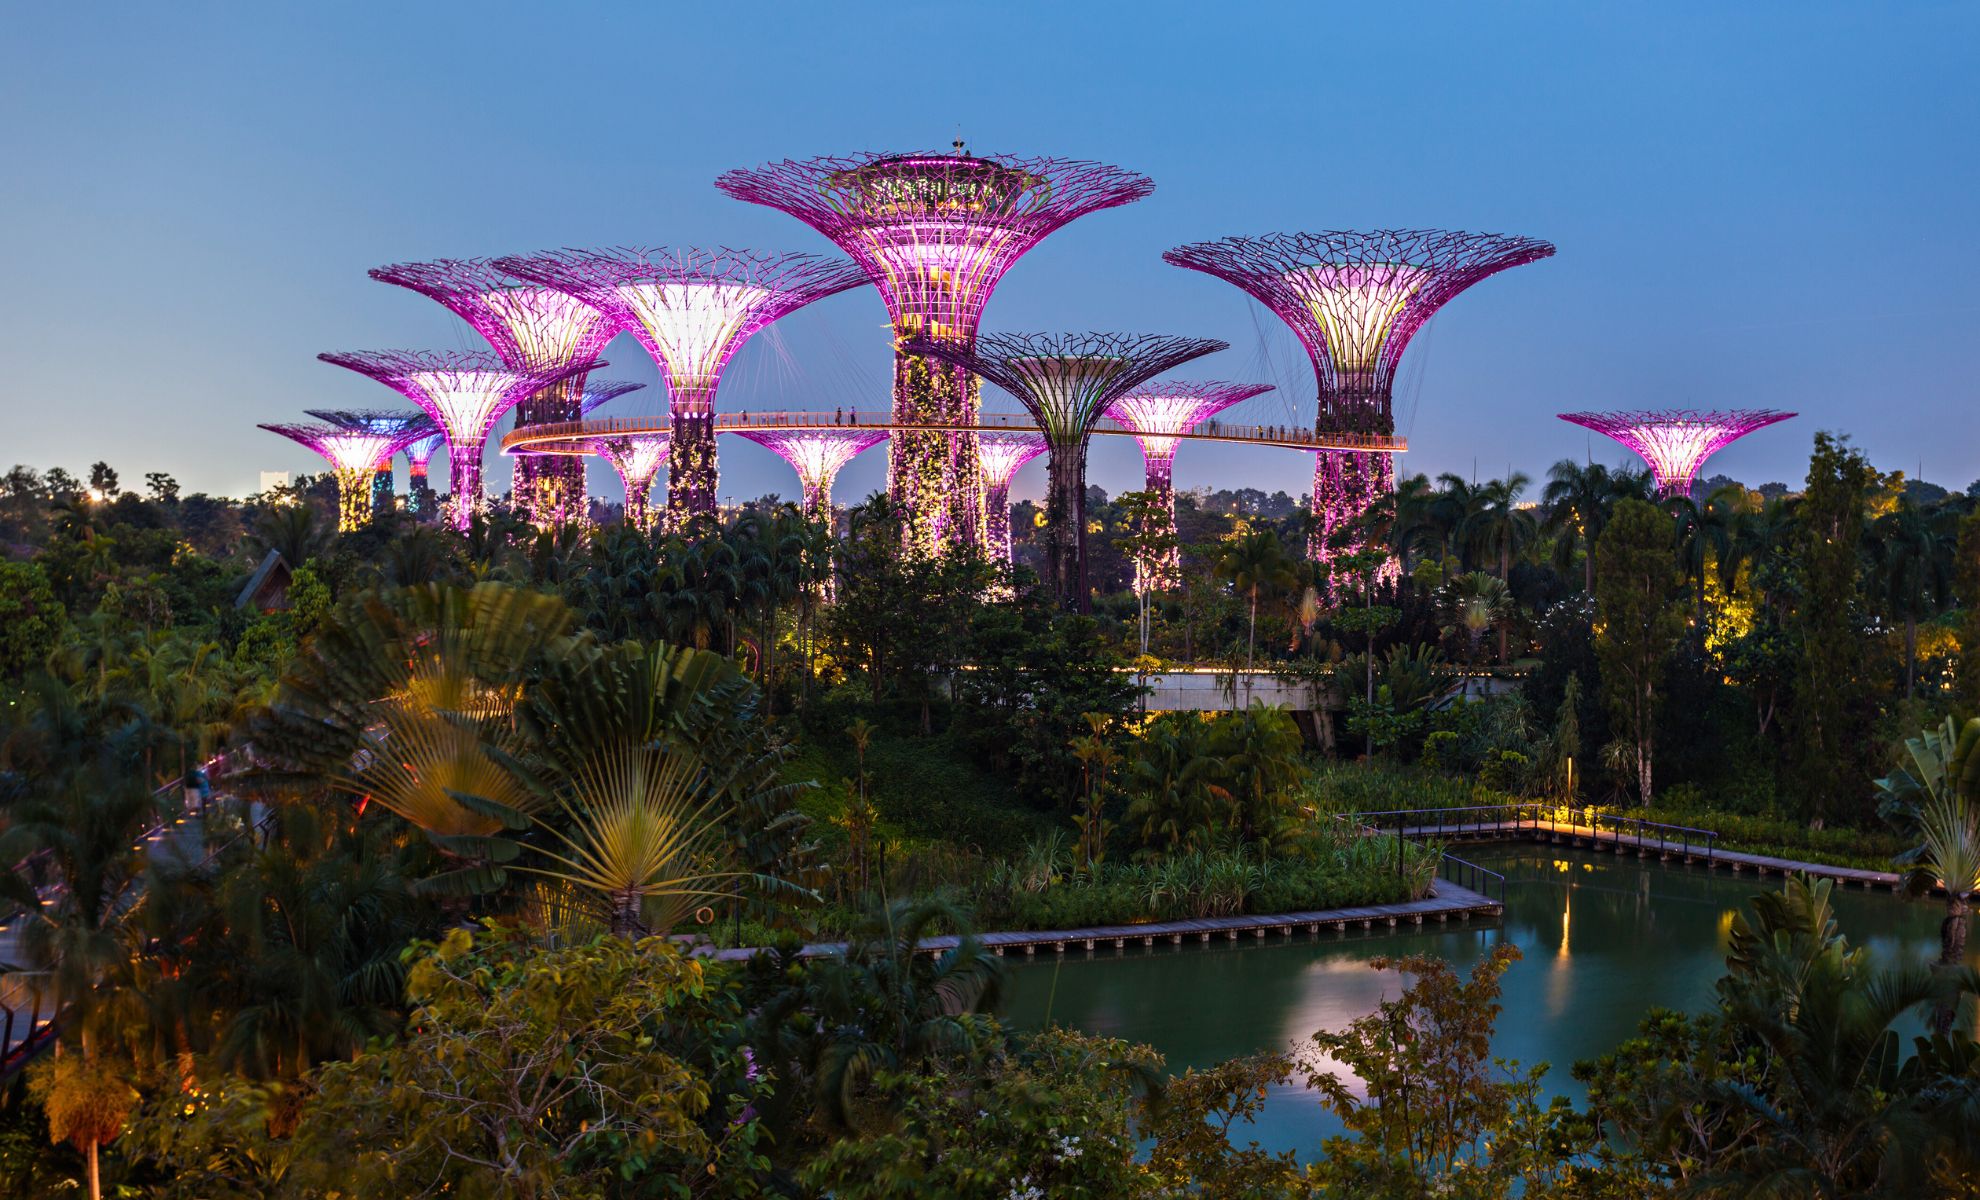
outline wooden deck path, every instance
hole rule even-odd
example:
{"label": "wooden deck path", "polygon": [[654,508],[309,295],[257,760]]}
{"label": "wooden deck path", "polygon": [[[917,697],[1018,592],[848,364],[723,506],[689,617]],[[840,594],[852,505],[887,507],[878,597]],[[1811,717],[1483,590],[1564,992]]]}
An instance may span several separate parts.
{"label": "wooden deck path", "polygon": [[[1403,903],[1289,913],[1208,918],[1049,931],[1003,931],[980,934],[978,940],[999,957],[1012,952],[1034,955],[1041,949],[1062,953],[1073,947],[1091,951],[1103,945],[1116,949],[1131,945],[1206,943],[1218,937],[1231,942],[1246,934],[1258,940],[1274,933],[1289,937],[1297,933],[1346,932],[1350,927],[1364,930],[1456,920],[1468,922],[1474,916],[1495,918],[1503,914],[1500,902],[1440,878],[1425,899]],[[959,940],[954,934],[922,939],[917,951],[936,954],[954,948]],[[845,942],[807,943],[799,953],[805,958],[844,953]],[[722,961],[742,961],[760,951],[756,948],[734,948],[701,952]]]}
{"label": "wooden deck path", "polygon": [[1674,842],[1571,823],[1529,819],[1520,821],[1408,826],[1400,830],[1405,837],[1476,841],[1522,839],[1635,854],[1639,857],[1657,856],[1661,860],[1679,859],[1737,873],[1753,869],[1758,875],[1800,873],[1836,880],[1839,885],[1899,890],[1903,877],[1897,873],[1806,862],[1709,847],[1698,842]]}

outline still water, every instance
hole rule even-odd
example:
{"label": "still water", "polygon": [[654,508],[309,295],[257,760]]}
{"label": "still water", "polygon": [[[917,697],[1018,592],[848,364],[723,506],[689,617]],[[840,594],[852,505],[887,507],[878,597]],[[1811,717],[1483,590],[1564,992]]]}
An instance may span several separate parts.
{"label": "still water", "polygon": [[[1269,1048],[1290,1048],[1321,1028],[1338,1029],[1400,991],[1401,977],[1369,968],[1373,957],[1438,954],[1464,972],[1500,941],[1511,940],[1525,955],[1506,975],[1494,1053],[1530,1066],[1549,1062],[1549,1091],[1583,1099],[1568,1070],[1576,1060],[1595,1057],[1632,1035],[1650,1007],[1698,1010],[1711,1002],[1733,916],[1756,891],[1782,883],[1741,874],[1517,843],[1465,848],[1464,856],[1507,876],[1507,910],[1503,924],[1426,926],[1423,931],[1335,934],[1079,953],[1028,962],[1014,969],[1009,1019],[1028,1029],[1049,1021],[1154,1045],[1174,1072]],[[1854,889],[1834,894],[1843,933],[1878,957],[1936,957],[1940,905]],[[1301,1085],[1274,1093],[1249,1136],[1271,1150],[1309,1150],[1340,1126]]]}

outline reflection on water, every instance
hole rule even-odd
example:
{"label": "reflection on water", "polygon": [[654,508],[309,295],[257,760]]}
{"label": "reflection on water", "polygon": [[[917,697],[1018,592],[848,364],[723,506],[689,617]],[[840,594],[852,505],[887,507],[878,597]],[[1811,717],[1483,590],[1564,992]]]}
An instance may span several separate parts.
{"label": "reflection on water", "polygon": [[[1011,1023],[1028,1029],[1052,1020],[1093,1032],[1152,1044],[1176,1071],[1259,1050],[1292,1046],[1320,1028],[1339,1029],[1400,989],[1400,977],[1365,966],[1372,957],[1438,954],[1465,971],[1502,939],[1515,942],[1525,956],[1506,976],[1495,1053],[1531,1065],[1548,1062],[1551,1090],[1581,1099],[1567,1071],[1574,1061],[1603,1053],[1630,1035],[1650,1007],[1697,1009],[1710,1004],[1734,914],[1757,890],[1781,886],[1778,880],[1530,845],[1468,847],[1466,857],[1508,875],[1507,912],[1503,926],[1425,926],[1425,932],[1350,933],[1081,954],[1023,963],[1013,973]],[[1836,893],[1835,905],[1844,933],[1878,957],[1928,960],[1936,955],[1940,906],[1854,890]],[[1269,1149],[1309,1149],[1339,1125],[1300,1087],[1272,1095],[1254,1136]]]}

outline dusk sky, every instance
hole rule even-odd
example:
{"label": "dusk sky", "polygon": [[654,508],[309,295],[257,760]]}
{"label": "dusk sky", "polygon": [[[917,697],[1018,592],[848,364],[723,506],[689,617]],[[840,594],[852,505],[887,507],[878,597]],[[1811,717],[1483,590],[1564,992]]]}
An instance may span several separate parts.
{"label": "dusk sky", "polygon": [[[320,471],[320,459],[254,425],[300,418],[305,407],[409,407],[394,392],[313,358],[324,350],[480,347],[479,337],[430,299],[365,278],[384,262],[626,243],[833,250],[794,218],[724,197],[711,184],[725,168],[856,150],[946,149],[959,132],[973,151],[1092,158],[1150,174],[1153,197],[1073,222],[1016,265],[989,304],[985,329],[1140,331],[1220,336],[1233,347],[1177,374],[1279,384],[1228,417],[1311,425],[1313,373],[1285,328],[1230,284],[1163,264],[1160,252],[1182,242],[1267,231],[1430,226],[1529,235],[1555,242],[1558,256],[1490,278],[1452,302],[1408,351],[1395,398],[1406,471],[1535,475],[1563,456],[1636,461],[1553,414],[1610,407],[1777,407],[1803,414],[1720,454],[1706,472],[1799,485],[1816,430],[1847,432],[1882,466],[1960,489],[1980,475],[1972,279],[1980,269],[1980,5],[953,4],[14,5],[0,37],[0,364],[0,466],[115,466],[128,486],[166,470],[189,491],[247,494],[263,470]],[[721,409],[884,407],[891,354],[880,299],[863,288],[794,314],[746,347],[724,383]],[[1177,460],[1177,486],[1310,487],[1310,454],[1191,444]],[[791,471],[754,444],[723,438],[721,495],[797,494]],[[1090,478],[1112,492],[1140,485],[1132,441],[1101,439]],[[655,379],[647,356],[623,335],[607,351],[609,377]],[[841,476],[842,501],[880,487],[885,454],[873,450]],[[617,401],[599,415],[664,412],[655,387]],[[1042,461],[1025,469],[1016,494],[1040,493]],[[986,407],[1016,407],[986,385]]]}

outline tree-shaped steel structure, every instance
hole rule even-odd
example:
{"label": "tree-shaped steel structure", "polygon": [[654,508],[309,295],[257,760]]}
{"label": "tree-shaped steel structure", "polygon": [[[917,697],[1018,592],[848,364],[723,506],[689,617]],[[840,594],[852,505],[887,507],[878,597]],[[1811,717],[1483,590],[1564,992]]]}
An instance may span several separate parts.
{"label": "tree-shaped steel structure", "polygon": [[[1167,262],[1220,277],[1251,294],[1288,324],[1311,356],[1318,383],[1316,430],[1393,434],[1392,391],[1399,362],[1412,337],[1443,305],[1470,286],[1498,272],[1554,254],[1553,245],[1531,238],[1434,230],[1387,230],[1268,234],[1185,245],[1164,253]],[[1315,471],[1312,502],[1317,521],[1309,551],[1317,560],[1360,548],[1351,526],[1375,499],[1393,487],[1393,459],[1387,452],[1320,451]]]}
{"label": "tree-shaped steel structure", "polygon": [[408,513],[423,519],[431,518],[435,513],[434,497],[429,481],[429,468],[432,458],[446,443],[445,431],[437,431],[408,443],[404,449],[408,464]]}
{"label": "tree-shaped steel structure", "polygon": [[1667,497],[1689,497],[1694,481],[1704,461],[1726,445],[1761,428],[1795,417],[1797,413],[1767,409],[1708,411],[1673,409],[1663,410],[1562,413],[1559,418],[1606,435],[1643,457],[1657,481],[1660,495]]}
{"label": "tree-shaped steel structure", "polygon": [[[526,373],[546,372],[595,359],[619,328],[606,314],[556,289],[521,281],[496,267],[490,258],[394,264],[370,270],[371,278],[418,291],[450,309],[482,334],[507,368]],[[551,456],[531,456],[517,459],[512,494],[524,514],[540,524],[546,524],[545,511],[582,511],[584,492],[583,460]],[[581,419],[586,383],[584,371],[563,376],[517,404],[519,424]]]}
{"label": "tree-shaped steel structure", "polygon": [[888,439],[886,430],[829,429],[809,430],[804,429],[766,430],[739,429],[731,431],[772,451],[787,462],[798,474],[801,487],[801,508],[807,517],[830,526],[833,520],[832,486],[838,472],[858,454]]}
{"label": "tree-shaped steel structure", "polygon": [[910,342],[908,348],[973,372],[1013,395],[1032,414],[1048,444],[1047,578],[1062,604],[1085,611],[1090,605],[1085,573],[1085,453],[1094,426],[1112,402],[1160,374],[1199,356],[1228,348],[1228,343],[1211,339],[1153,335],[1089,333],[1067,334],[983,334],[972,344],[932,341]]}
{"label": "tree-shaped steel structure", "polygon": [[[1271,385],[1200,381],[1167,381],[1134,391],[1110,403],[1106,414],[1134,430],[1144,459],[1145,489],[1157,496],[1169,535],[1175,534],[1173,467],[1181,435],[1192,431],[1197,425],[1237,403],[1273,389]],[[1155,563],[1136,563],[1136,592],[1174,587],[1180,578],[1180,548],[1174,548]]]}
{"label": "tree-shaped steel structure", "polygon": [[517,276],[558,289],[594,307],[638,338],[653,358],[669,391],[671,430],[667,508],[672,523],[715,513],[718,477],[714,425],[715,398],[723,369],[742,344],[760,328],[814,301],[868,282],[856,262],[812,255],[719,249],[618,248],[502,258],[499,267]]}
{"label": "tree-shaped steel structure", "polygon": [[1016,473],[1027,463],[1047,450],[1048,444],[1042,433],[989,431],[979,434],[979,453],[985,493],[986,521],[985,551],[987,556],[1008,563],[1012,560],[1009,489]]}
{"label": "tree-shaped steel structure", "polygon": [[430,415],[446,433],[449,455],[451,505],[448,516],[455,527],[465,529],[482,501],[481,459],[486,440],[496,421],[518,402],[565,378],[587,372],[603,364],[588,359],[537,372],[509,369],[494,355],[477,352],[375,351],[320,354],[319,359],[366,375],[400,392]]}
{"label": "tree-shaped steel structure", "polygon": [[371,485],[371,504],[375,514],[390,511],[394,506],[393,461],[399,449],[437,432],[432,418],[425,413],[383,410],[339,410],[307,409],[304,414],[349,431],[385,434],[392,439],[391,449],[378,461]]}
{"label": "tree-shaped steel structure", "polygon": [[781,209],[817,229],[863,266],[887,304],[896,340],[892,409],[897,424],[948,428],[896,430],[890,449],[890,497],[908,513],[907,545],[925,553],[947,545],[978,545],[985,537],[985,509],[977,434],[952,426],[972,424],[980,403],[976,380],[968,371],[950,369],[906,348],[921,339],[966,346],[974,343],[983,309],[1003,274],[1042,239],[1077,217],[1144,198],[1154,186],[1147,177],[1104,164],[1066,159],[968,155],[958,141],[954,153],[866,154],[779,162],[723,174],[716,186],[737,199]]}
{"label": "tree-shaped steel structure", "polygon": [[347,429],[332,424],[270,423],[258,427],[286,437],[307,447],[321,456],[330,464],[338,490],[339,532],[351,532],[363,527],[372,514],[371,486],[380,461],[388,462],[397,447],[389,434]]}
{"label": "tree-shaped steel structure", "polygon": [[667,464],[670,435],[666,433],[636,433],[597,438],[591,441],[590,449],[610,463],[622,482],[624,493],[624,521],[640,529],[650,525],[650,495],[654,481],[662,467]]}

